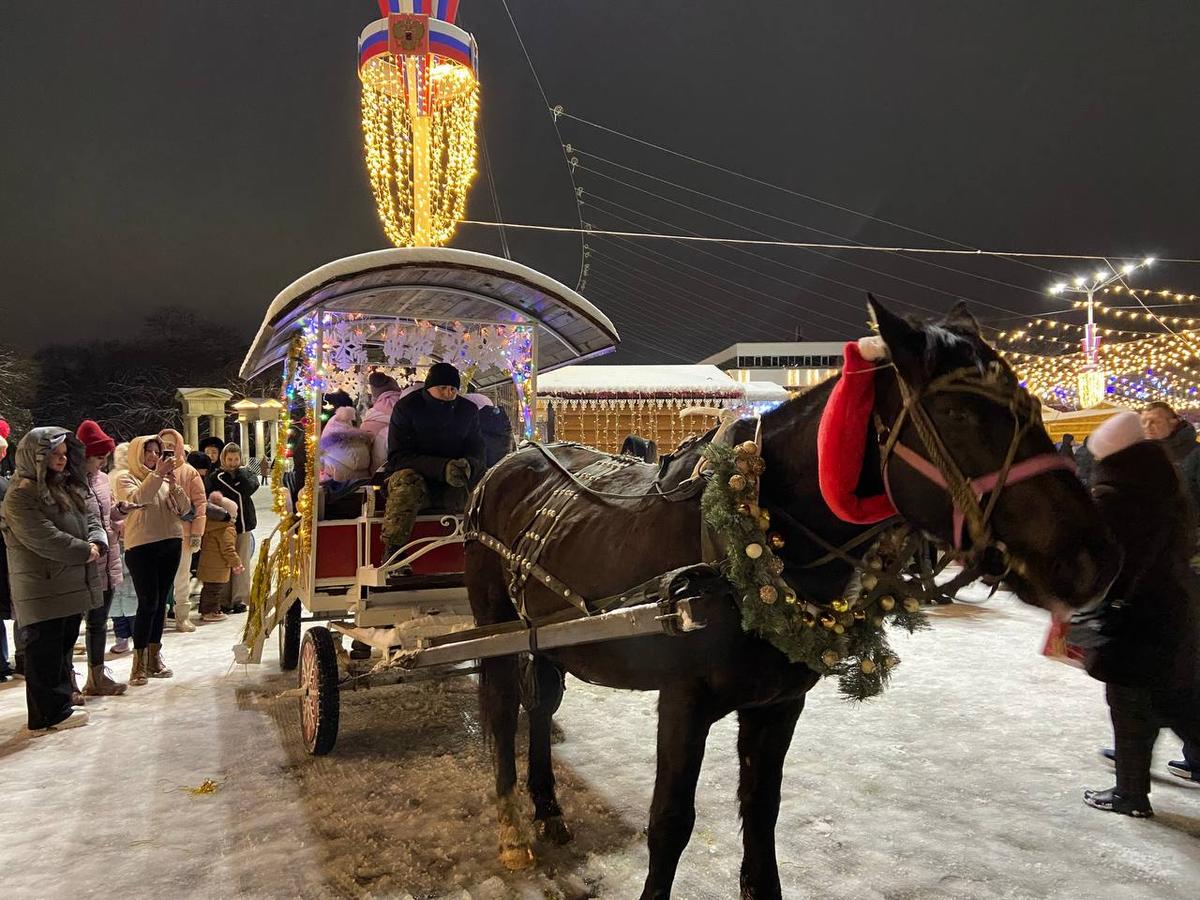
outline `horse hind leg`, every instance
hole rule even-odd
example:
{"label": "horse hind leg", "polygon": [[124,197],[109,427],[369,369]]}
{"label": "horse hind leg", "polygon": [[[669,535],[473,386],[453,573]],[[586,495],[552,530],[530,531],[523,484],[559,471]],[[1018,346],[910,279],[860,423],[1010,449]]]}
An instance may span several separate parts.
{"label": "horse hind leg", "polygon": [[527,783],[535,808],[535,831],[539,839],[557,845],[564,845],[574,837],[565,822],[556,797],[556,786],[551,757],[551,737],[552,717],[560,705],[564,690],[563,673],[552,662],[538,655],[532,655],[523,670],[523,697],[528,715],[529,729],[529,749]]}
{"label": "horse hind leg", "polygon": [[[509,870],[527,869],[534,864],[530,831],[522,814],[516,792],[517,779],[515,749],[520,692],[520,681],[516,656],[481,660],[480,703],[484,733],[492,751],[499,830],[499,853],[502,864]],[[516,614],[504,588],[503,572],[495,555],[476,544],[468,544],[466,562],[468,594],[477,625],[486,625],[516,619]]]}
{"label": "horse hind leg", "polygon": [[796,723],[804,705],[804,696],[772,705],[739,710],[738,750],[740,769],[738,797],[742,822],[744,855],[740,873],[741,896],[744,900],[778,900],[782,897],[775,851],[775,830],[779,810],[784,760],[792,739]]}

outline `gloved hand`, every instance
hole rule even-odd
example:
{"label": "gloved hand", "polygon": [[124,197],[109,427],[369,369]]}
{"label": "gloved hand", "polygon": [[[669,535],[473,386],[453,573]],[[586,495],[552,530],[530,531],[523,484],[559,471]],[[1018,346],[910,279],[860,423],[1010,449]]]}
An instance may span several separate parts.
{"label": "gloved hand", "polygon": [[470,464],[466,459],[455,459],[447,462],[445,469],[445,479],[446,483],[453,487],[466,487],[469,482],[471,469]]}
{"label": "gloved hand", "polygon": [[202,538],[195,535],[190,537],[190,549],[193,554],[197,553],[201,550]]}

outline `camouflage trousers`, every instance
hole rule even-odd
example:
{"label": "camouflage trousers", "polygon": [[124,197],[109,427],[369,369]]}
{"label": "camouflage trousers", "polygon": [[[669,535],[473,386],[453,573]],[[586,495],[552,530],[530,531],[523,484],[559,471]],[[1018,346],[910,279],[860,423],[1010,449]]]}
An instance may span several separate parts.
{"label": "camouflage trousers", "polygon": [[389,553],[407,543],[419,512],[430,504],[430,491],[425,479],[413,469],[404,469],[392,473],[387,480],[387,496],[382,527],[382,536],[385,547]]}

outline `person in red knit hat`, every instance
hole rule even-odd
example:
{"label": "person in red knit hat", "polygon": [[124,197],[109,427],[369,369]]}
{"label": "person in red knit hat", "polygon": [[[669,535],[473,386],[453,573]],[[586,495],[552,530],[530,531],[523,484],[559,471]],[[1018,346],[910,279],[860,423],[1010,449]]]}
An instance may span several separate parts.
{"label": "person in red knit hat", "polygon": [[110,482],[103,469],[108,458],[115,448],[115,443],[94,420],[84,420],[75,434],[85,447],[89,505],[98,515],[108,538],[107,552],[97,561],[97,572],[103,597],[102,604],[86,613],[86,648],[88,664],[88,677],[82,694],[88,696],[111,696],[125,693],[127,686],[112,679],[104,667],[104,652],[107,630],[107,623],[115,588],[123,582],[119,536],[116,523],[124,517],[123,510],[114,504]]}

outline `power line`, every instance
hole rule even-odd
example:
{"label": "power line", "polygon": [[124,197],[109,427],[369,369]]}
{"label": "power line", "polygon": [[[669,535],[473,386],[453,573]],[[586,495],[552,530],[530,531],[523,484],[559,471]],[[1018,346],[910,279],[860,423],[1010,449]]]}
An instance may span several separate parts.
{"label": "power line", "polygon": [[[862,245],[685,235],[595,229],[584,226],[580,228],[532,224],[505,223],[503,227],[557,233],[580,233],[585,235],[610,236],[651,240],[668,240],[736,245],[769,246],[803,249],[809,248],[833,250],[892,253],[914,253],[940,255],[989,256],[1014,259],[1019,258],[1056,259],[1079,261],[1103,261],[1110,258],[1122,261],[1141,259],[1136,257],[1051,253],[1029,251],[975,250],[963,250],[936,248],[875,245]],[[460,224],[484,227],[499,227],[501,223],[464,218]],[[1200,264],[1200,259],[1184,258],[1156,258],[1160,262],[1187,264]]]}
{"label": "power line", "polygon": [[[785,224],[810,231],[838,240],[848,241],[862,247],[863,242],[832,232],[782,217],[677,183],[589,152],[570,145],[571,152],[598,160],[603,163],[705,198]],[[586,166],[578,165],[580,169],[608,179],[715,219],[767,237],[772,235],[686,205],[667,197],[649,191]],[[998,279],[915,257],[903,256],[913,262],[1042,296],[1041,291]],[[818,253],[827,258],[838,259],[830,254]],[[850,265],[855,264],[837,260]],[[899,276],[890,276],[903,280]]]}
{"label": "power line", "polygon": [[[836,210],[950,244],[965,251],[980,251],[970,245],[932,233],[913,228],[900,223],[878,217],[798,191],[729,169],[696,157],[691,156],[566,112],[560,107],[553,110],[556,116],[563,116],[579,123],[620,137],[714,170]],[[1019,264],[1046,272],[1051,270],[1015,259]],[[1008,256],[1034,256],[1034,254],[1011,254]]]}

